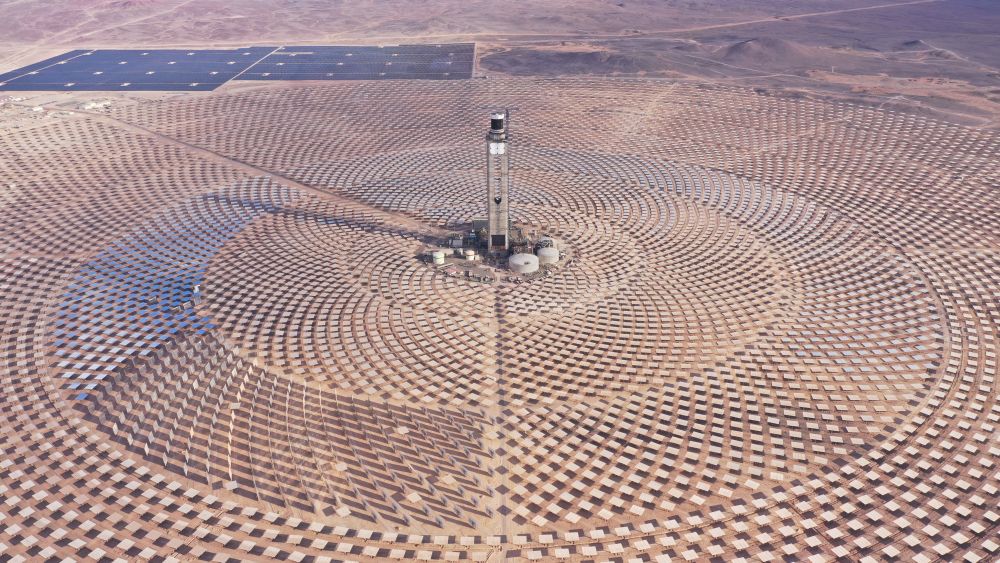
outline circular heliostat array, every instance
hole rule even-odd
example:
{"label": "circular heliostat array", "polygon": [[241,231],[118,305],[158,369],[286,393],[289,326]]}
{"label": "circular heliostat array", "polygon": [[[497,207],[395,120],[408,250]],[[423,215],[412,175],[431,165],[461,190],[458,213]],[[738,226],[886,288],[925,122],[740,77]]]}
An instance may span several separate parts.
{"label": "circular heliostat array", "polygon": [[[657,82],[566,79],[371,83],[250,92],[125,107],[107,118],[79,117],[2,135],[4,204],[6,378],[3,552],[22,559],[367,561],[382,559],[468,561],[512,559],[629,563],[683,561],[988,561],[996,557],[998,469],[996,378],[998,142],[996,135],[887,111],[765,96],[749,90]],[[572,251],[560,266],[524,284],[456,277],[419,259],[419,253],[485,212],[485,134],[490,107],[511,107],[511,217],[524,228],[551,235]]]}

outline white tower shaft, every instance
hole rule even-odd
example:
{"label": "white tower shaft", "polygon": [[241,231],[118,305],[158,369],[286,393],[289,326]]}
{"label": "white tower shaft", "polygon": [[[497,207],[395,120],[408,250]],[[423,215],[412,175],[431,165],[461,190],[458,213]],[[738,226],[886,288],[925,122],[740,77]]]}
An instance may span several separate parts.
{"label": "white tower shaft", "polygon": [[500,254],[507,251],[509,244],[508,230],[509,226],[509,195],[507,117],[504,113],[492,113],[490,130],[487,136],[487,192],[488,242],[490,254]]}

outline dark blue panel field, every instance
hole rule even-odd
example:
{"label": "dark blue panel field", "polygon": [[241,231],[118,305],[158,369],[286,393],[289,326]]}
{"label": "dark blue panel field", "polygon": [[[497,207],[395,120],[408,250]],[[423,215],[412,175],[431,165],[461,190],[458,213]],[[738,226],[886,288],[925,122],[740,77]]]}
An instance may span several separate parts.
{"label": "dark blue panel field", "polygon": [[246,72],[240,75],[236,80],[368,80],[391,79],[462,79],[471,78],[475,54],[475,43],[461,44],[379,46],[286,46],[276,50]]}
{"label": "dark blue panel field", "polygon": [[471,78],[475,55],[475,43],[461,44],[378,46],[310,46],[252,47],[230,50],[78,50],[0,75],[0,91],[124,91],[137,90],[194,91],[213,90],[230,80],[350,80],[415,79],[447,80]]}
{"label": "dark blue panel field", "polygon": [[34,91],[43,90],[78,91],[179,90],[212,90],[246,70],[276,48],[270,47],[251,47],[235,50],[112,50],[74,51],[0,76],[0,90]]}

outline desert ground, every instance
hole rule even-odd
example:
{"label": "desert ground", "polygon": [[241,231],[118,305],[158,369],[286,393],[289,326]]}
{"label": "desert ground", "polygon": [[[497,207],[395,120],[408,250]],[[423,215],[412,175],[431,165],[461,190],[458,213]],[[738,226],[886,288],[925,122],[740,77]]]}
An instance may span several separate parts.
{"label": "desert ground", "polygon": [[411,42],[476,42],[480,44],[479,72],[488,75],[525,76],[629,76],[729,83],[795,96],[867,104],[984,128],[996,128],[1000,96],[1000,40],[995,30],[1000,26],[1000,14],[991,0],[953,0],[887,1],[831,0],[748,2],[736,0],[692,1],[519,1],[514,3],[425,1],[393,2],[248,1],[237,4],[227,1],[111,0],[0,2],[0,73],[73,49],[84,48],[226,47],[289,44],[395,44]]}

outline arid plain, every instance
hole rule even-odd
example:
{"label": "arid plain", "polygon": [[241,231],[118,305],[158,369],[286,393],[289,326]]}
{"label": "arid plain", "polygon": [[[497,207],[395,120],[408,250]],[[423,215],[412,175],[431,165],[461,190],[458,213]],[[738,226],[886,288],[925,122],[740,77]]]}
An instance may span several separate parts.
{"label": "arid plain", "polygon": [[750,2],[738,0],[684,1],[675,0],[538,2],[499,3],[486,0],[466,2],[415,1],[406,2],[246,1],[237,5],[227,1],[115,0],[0,2],[0,73],[75,48],[218,48],[254,45],[395,44],[413,42],[478,42],[481,50],[481,73],[518,76],[637,76],[721,82],[819,99],[849,100],[980,127],[995,128],[1000,100],[1000,42],[995,31],[1000,25],[995,3],[988,0],[934,0],[912,1],[831,0]]}

